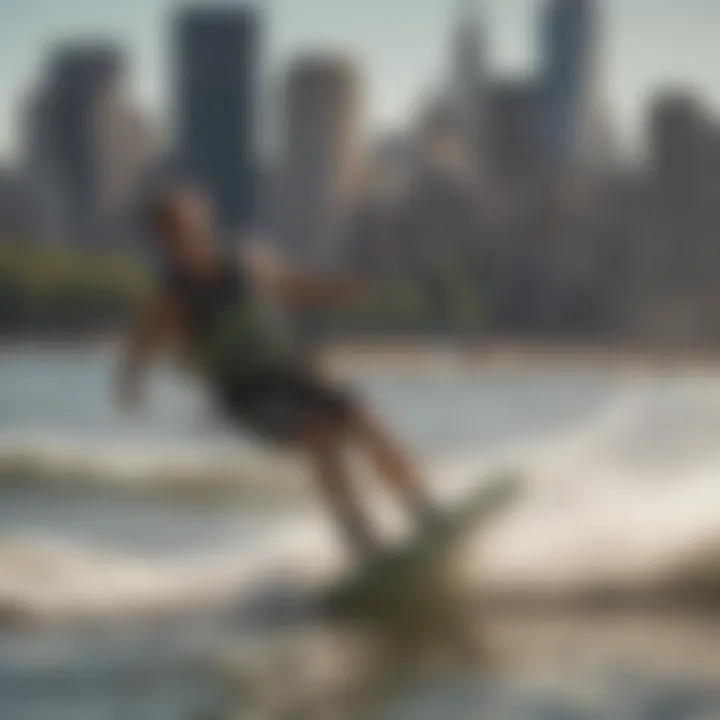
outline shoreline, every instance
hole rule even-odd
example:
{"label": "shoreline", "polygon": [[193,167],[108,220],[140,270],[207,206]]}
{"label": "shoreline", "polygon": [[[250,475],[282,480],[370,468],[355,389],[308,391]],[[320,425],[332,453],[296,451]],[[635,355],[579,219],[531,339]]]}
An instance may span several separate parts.
{"label": "shoreline", "polygon": [[493,339],[466,346],[428,342],[406,343],[351,343],[327,346],[324,356],[331,366],[346,369],[396,368],[429,369],[455,368],[465,370],[478,370],[509,371],[531,367],[543,370],[574,370],[580,368],[617,371],[668,370],[715,371],[720,369],[720,348],[675,348],[647,347],[595,342],[511,341],[500,339]]}
{"label": "shoreline", "polygon": [[[464,345],[432,338],[395,340],[373,339],[330,343],[321,348],[319,356],[335,370],[369,370],[380,368],[427,370],[450,368],[465,369],[515,370],[530,366],[545,370],[583,367],[604,370],[631,370],[664,369],[710,371],[720,369],[720,347],[689,347],[592,341],[514,340],[493,338]],[[66,352],[111,350],[119,345],[123,338],[119,333],[84,337],[24,337],[0,339],[0,356],[32,352]]]}

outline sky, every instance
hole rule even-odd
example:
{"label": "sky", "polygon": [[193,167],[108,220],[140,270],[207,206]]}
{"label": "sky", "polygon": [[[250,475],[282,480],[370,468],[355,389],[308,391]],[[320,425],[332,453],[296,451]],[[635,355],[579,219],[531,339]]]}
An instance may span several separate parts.
{"label": "sky", "polygon": [[[415,106],[436,89],[449,70],[451,34],[458,0],[267,0],[257,3],[267,12],[265,86],[271,92],[293,54],[307,48],[341,49],[353,56],[362,70],[366,90],[367,114],[374,128],[403,126]],[[40,75],[49,50],[56,43],[79,36],[111,37],[126,46],[131,59],[130,90],[151,117],[167,120],[169,76],[168,70],[169,20],[177,0],[0,0],[0,157],[11,157],[17,148],[21,105]],[[681,83],[697,88],[711,107],[720,108],[720,47],[715,34],[720,24],[719,0],[599,0],[604,11],[601,53],[603,92],[614,130],[624,144],[637,144],[641,139],[647,101],[659,87]],[[491,72],[501,74],[530,72],[539,59],[539,20],[544,0],[477,0],[484,19]]]}

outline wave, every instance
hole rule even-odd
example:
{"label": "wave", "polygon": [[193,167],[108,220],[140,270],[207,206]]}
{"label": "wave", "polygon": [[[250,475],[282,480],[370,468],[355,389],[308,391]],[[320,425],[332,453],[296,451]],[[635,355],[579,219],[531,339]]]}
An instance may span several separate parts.
{"label": "wave", "polygon": [[[302,616],[304,602],[311,600],[346,568],[348,559],[321,523],[304,522],[242,553],[232,548],[176,558],[152,557],[105,552],[39,536],[6,538],[0,545],[0,626],[18,628],[54,628],[112,622],[145,622],[160,618],[180,618],[199,613],[233,613],[233,618],[272,623],[278,618]],[[653,563],[635,552],[629,560],[614,547],[601,554],[596,551],[608,538],[596,534],[594,562],[587,562],[588,542],[573,548],[579,537],[563,529],[531,555],[527,550],[530,538],[520,552],[513,552],[513,537],[516,527],[528,532],[528,509],[521,510],[476,546],[471,579],[479,601],[491,609],[499,605],[505,610],[553,610],[595,608],[659,607],[716,609],[720,601],[720,531],[675,546],[667,556],[656,551]]]}
{"label": "wave", "polygon": [[484,549],[486,577],[498,591],[555,599],[692,598],[720,598],[720,450],[720,383],[689,379],[684,381],[642,383],[623,393],[586,423],[552,440],[529,448],[523,463],[530,481],[527,502],[501,527]]}
{"label": "wave", "polygon": [[288,454],[281,457],[222,445],[177,444],[142,446],[127,443],[106,444],[59,438],[34,438],[7,440],[0,445],[0,486],[45,487],[60,487],[174,498],[218,500],[235,499],[297,499],[307,492],[306,469],[301,458]]}
{"label": "wave", "polygon": [[[272,597],[288,593],[291,586],[301,593],[339,571],[344,561],[341,553],[326,552],[332,546],[319,526],[290,528],[252,553],[241,552],[231,547],[211,552],[177,558],[133,556],[104,552],[59,541],[55,538],[34,536],[6,538],[0,545],[0,624],[7,626],[53,626],[113,619],[124,621],[224,609],[245,606],[248,613],[266,603]],[[302,535],[304,549],[315,546],[323,551],[323,562],[314,566],[311,574],[307,564],[298,561],[298,530]]]}
{"label": "wave", "polygon": [[[514,468],[527,480],[524,497],[470,552],[472,576],[484,598],[529,603],[559,605],[582,602],[703,602],[717,607],[720,598],[720,384],[703,381],[640,383],[622,392],[591,418],[553,437],[507,447],[491,455],[472,453],[438,460],[431,473],[435,493],[452,503],[482,476],[502,468]],[[55,619],[181,611],[257,599],[279,579],[307,587],[322,585],[337,573],[345,559],[324,521],[299,516],[248,547],[240,545],[191,558],[128,558],[65,545],[52,538],[4,538],[0,544],[0,614],[5,618]],[[239,451],[178,448],[120,454],[64,444],[58,447],[34,443],[18,456],[18,445],[0,451],[0,475],[18,477],[19,456],[44,483],[85,479],[89,485],[171,492],[182,488],[211,487],[219,492],[292,492],[294,486],[300,495],[307,488],[294,457],[281,462],[261,459]]]}

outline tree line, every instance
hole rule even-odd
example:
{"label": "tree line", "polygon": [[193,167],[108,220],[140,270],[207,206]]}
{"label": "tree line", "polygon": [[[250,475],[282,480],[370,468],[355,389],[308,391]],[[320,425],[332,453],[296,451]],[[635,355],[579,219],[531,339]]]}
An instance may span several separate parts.
{"label": "tree line", "polygon": [[[147,266],[137,257],[105,249],[17,245],[7,244],[0,246],[0,336],[84,334],[112,332],[123,327],[146,298],[151,284],[151,275]],[[481,331],[486,321],[478,263],[469,258],[453,257],[408,270],[369,279],[367,298],[353,307],[333,310],[317,319],[324,333],[343,337],[395,335],[451,335],[472,336]]]}
{"label": "tree line", "polygon": [[0,334],[8,336],[39,335],[54,335],[107,332],[119,328],[142,302],[149,288],[148,273],[138,260],[107,250],[95,250],[40,246],[4,244],[0,249]]}

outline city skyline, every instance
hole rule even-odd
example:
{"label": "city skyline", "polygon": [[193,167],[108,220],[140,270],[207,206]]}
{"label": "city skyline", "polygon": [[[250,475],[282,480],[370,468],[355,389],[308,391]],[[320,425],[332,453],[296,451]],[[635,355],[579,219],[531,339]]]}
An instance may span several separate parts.
{"label": "city skyline", "polygon": [[[267,12],[269,85],[276,86],[276,75],[293,54],[312,47],[342,49],[361,64],[367,80],[369,118],[377,128],[401,125],[418,103],[446,80],[457,0],[397,0],[392,5],[374,0],[358,3],[341,0],[304,0],[301,8],[295,0],[273,0],[258,4]],[[38,0],[32,4],[1,0],[6,19],[0,34],[0,156],[7,157],[16,147],[21,104],[37,78],[47,50],[57,42],[81,35],[98,35],[122,42],[131,58],[131,89],[146,110],[163,123],[170,122],[169,14],[178,3],[161,0],[127,0],[120,6],[111,7],[84,0]],[[720,56],[711,30],[720,19],[720,6],[710,0],[686,0],[681,6],[668,0],[608,0],[600,64],[610,115],[625,145],[636,146],[646,126],[644,113],[647,97],[664,86],[680,83],[695,87],[712,105],[720,105],[720,80],[715,78],[713,68]],[[545,3],[541,0],[483,0],[490,70],[502,74],[535,69],[540,60],[539,15]],[[675,44],[667,47],[670,29]]]}

